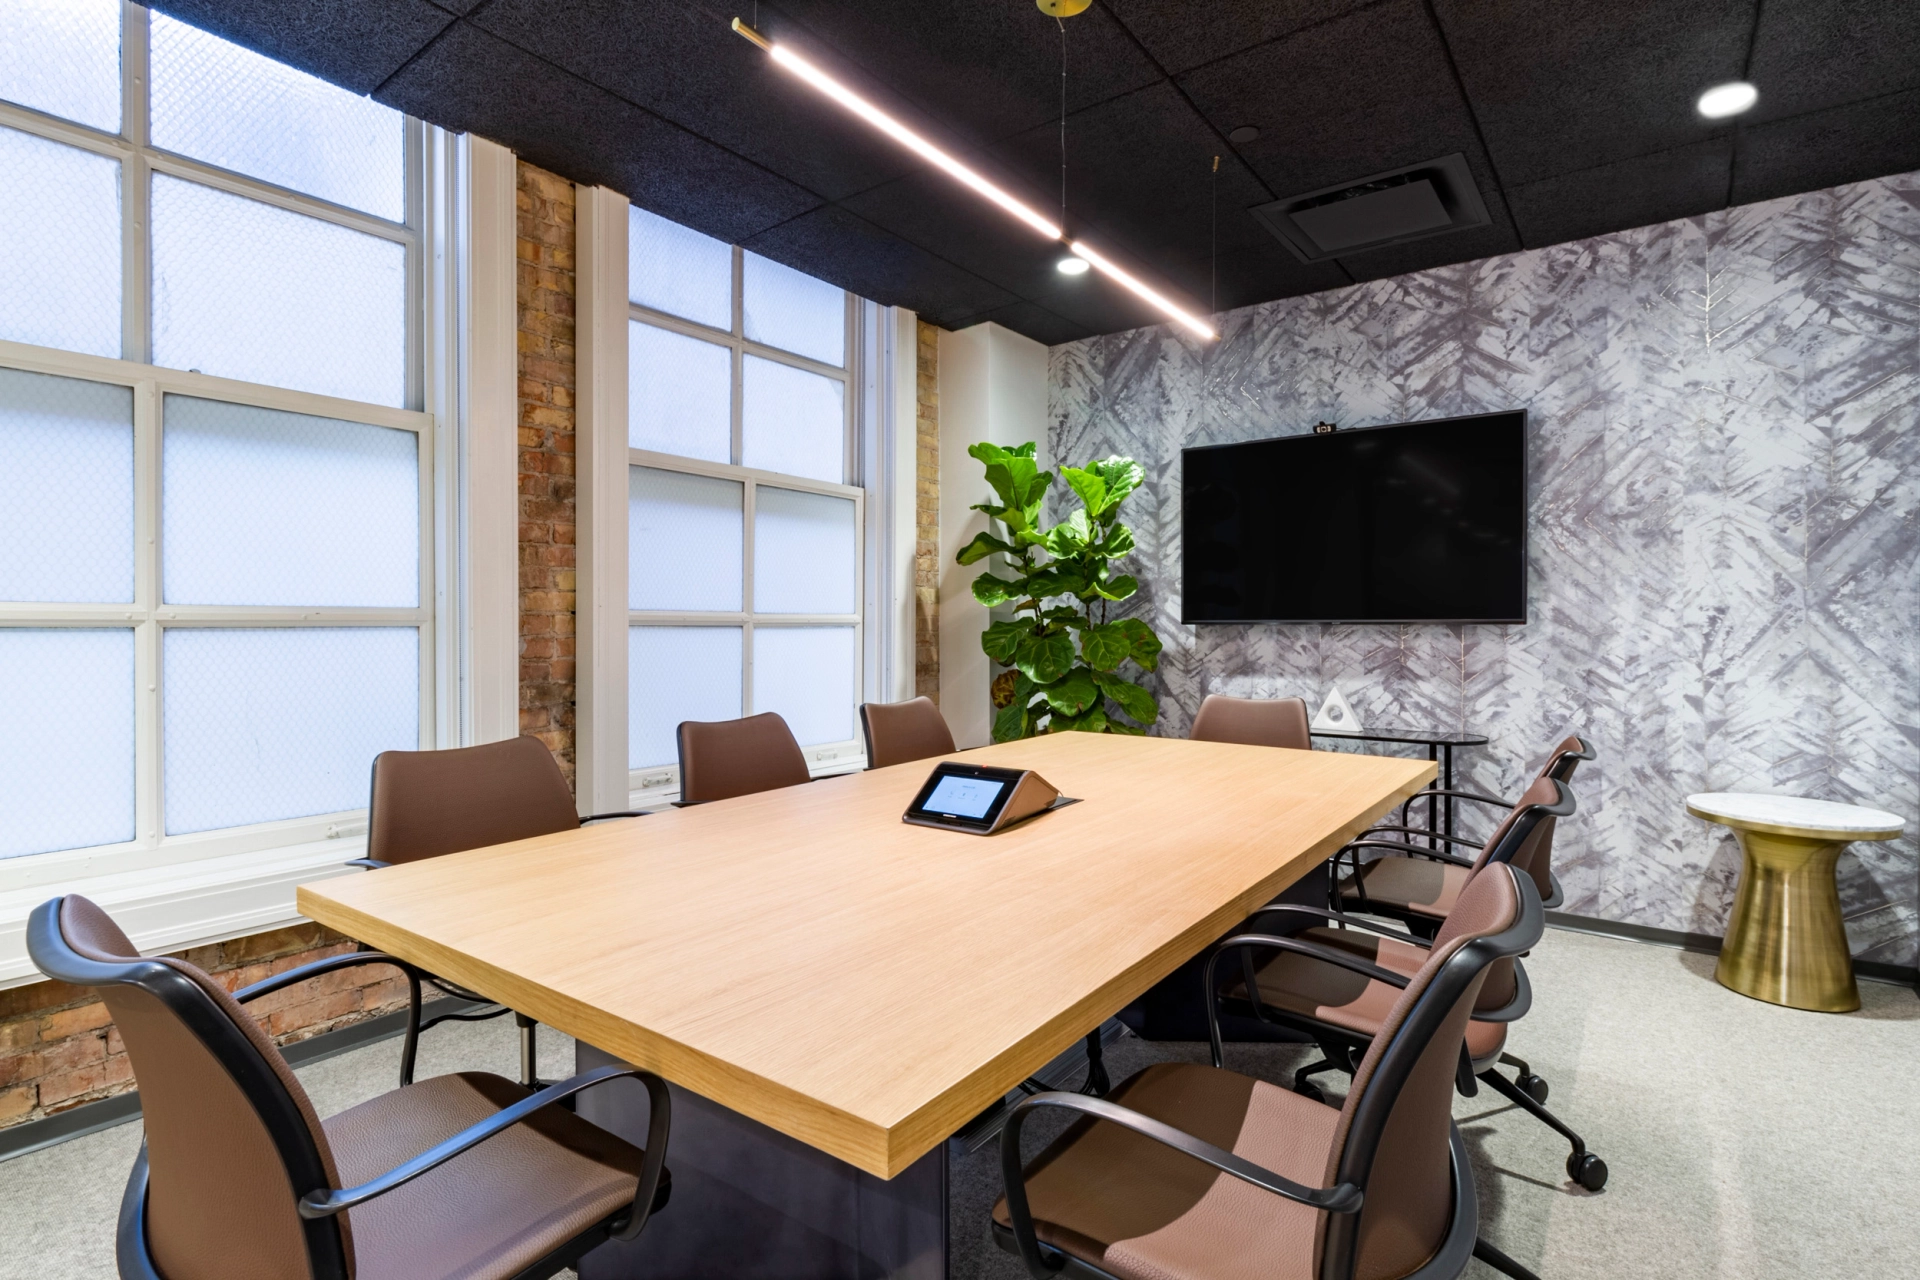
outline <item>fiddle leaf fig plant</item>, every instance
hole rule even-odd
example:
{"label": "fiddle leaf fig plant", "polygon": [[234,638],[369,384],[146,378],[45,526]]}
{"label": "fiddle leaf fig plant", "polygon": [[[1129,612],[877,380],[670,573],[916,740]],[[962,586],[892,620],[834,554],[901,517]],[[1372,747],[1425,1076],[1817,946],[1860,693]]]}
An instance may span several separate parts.
{"label": "fiddle leaf fig plant", "polygon": [[1012,450],[984,442],[969,448],[999,501],[973,505],[996,522],[999,532],[980,532],[955,558],[964,566],[1002,555],[1009,577],[989,570],[973,582],[974,598],[990,608],[1012,606],[1014,617],[993,622],[981,636],[983,651],[1004,670],[993,681],[994,741],[1006,741],[1067,730],[1140,734],[1159,717],[1157,702],[1148,691],[1120,673],[1129,660],[1149,673],[1156,669],[1162,643],[1147,624],[1134,617],[1110,618],[1110,607],[1137,593],[1137,579],[1112,569],[1135,548],[1132,531],[1118,520],[1122,503],[1139,487],[1145,473],[1135,460],[1116,456],[1060,471],[1081,506],[1051,528],[1042,526],[1042,505],[1056,477],[1038,466],[1033,441]]}

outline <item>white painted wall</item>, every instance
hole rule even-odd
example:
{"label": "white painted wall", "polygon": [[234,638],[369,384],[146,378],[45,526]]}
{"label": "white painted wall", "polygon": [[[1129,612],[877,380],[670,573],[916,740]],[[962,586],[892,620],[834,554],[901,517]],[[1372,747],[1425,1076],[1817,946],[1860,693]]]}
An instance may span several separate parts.
{"label": "white painted wall", "polygon": [[971,444],[984,441],[1010,447],[1035,440],[1042,466],[1049,463],[1047,436],[1047,347],[990,322],[940,336],[938,356],[940,415],[940,569],[939,592],[940,707],[961,749],[987,744],[991,739],[990,662],[980,648],[979,635],[989,623],[988,610],[972,599],[971,580],[998,559],[964,567],[954,564],[955,554],[989,524],[984,514],[969,509],[972,504],[994,500],[980,464],[965,452]]}

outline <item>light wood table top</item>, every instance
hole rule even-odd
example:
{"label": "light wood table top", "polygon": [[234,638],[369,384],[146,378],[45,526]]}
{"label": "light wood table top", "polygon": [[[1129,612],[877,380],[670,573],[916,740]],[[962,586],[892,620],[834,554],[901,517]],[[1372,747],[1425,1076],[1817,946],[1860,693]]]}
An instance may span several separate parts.
{"label": "light wood table top", "polygon": [[966,762],[1035,769],[1077,803],[990,838],[903,824],[900,818],[934,763],[922,761],[301,886],[298,908],[312,918],[463,985],[880,1177],[892,1177],[1436,775],[1429,760],[1071,733],[968,751]]}

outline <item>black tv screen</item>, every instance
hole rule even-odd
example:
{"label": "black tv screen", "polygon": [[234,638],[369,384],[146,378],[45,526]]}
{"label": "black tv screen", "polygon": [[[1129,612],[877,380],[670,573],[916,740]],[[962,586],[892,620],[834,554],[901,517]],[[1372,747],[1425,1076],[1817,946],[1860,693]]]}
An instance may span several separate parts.
{"label": "black tv screen", "polygon": [[1188,449],[1182,454],[1182,620],[1189,623],[1314,622],[1526,622],[1527,607],[1526,416],[1524,410]]}

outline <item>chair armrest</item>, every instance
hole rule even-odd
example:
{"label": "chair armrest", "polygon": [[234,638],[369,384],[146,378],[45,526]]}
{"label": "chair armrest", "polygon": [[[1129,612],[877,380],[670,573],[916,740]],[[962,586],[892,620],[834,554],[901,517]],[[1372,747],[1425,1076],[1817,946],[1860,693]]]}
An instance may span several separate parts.
{"label": "chair armrest", "polygon": [[1470,1016],[1473,1021],[1488,1023],[1508,1023],[1518,1021],[1529,1011],[1531,1003],[1531,988],[1530,981],[1520,960],[1516,958],[1514,964],[1515,992],[1506,1004],[1494,1010],[1482,1011],[1477,1010]]}
{"label": "chair armrest", "polygon": [[351,867],[359,867],[371,870],[384,869],[394,864],[382,860],[371,858],[360,858],[347,861],[343,865]]}
{"label": "chair armrest", "polygon": [[1507,809],[1514,808],[1517,802],[1480,793],[1451,789],[1429,788],[1415,793],[1409,798],[1409,802],[1416,801],[1429,796],[1446,797],[1467,800]]}
{"label": "chair armrest", "polygon": [[644,811],[619,811],[592,815],[581,818],[581,825],[611,819],[640,818],[651,815]]}
{"label": "chair armrest", "polygon": [[602,1066],[547,1087],[477,1123],[368,1182],[352,1188],[310,1192],[301,1197],[296,1208],[300,1218],[310,1220],[331,1216],[393,1191],[563,1098],[618,1077],[634,1077],[647,1085],[651,1100],[650,1123],[643,1164],[630,1217],[616,1225],[615,1234],[623,1240],[638,1235],[653,1207],[667,1147],[670,1106],[665,1082],[653,1073],[634,1068]]}
{"label": "chair armrest", "polygon": [[1031,1274],[1043,1275],[1058,1269],[1043,1261],[1026,1194],[1020,1148],[1020,1132],[1027,1117],[1044,1106],[1078,1112],[1127,1129],[1264,1190],[1313,1209],[1336,1213],[1356,1213],[1364,1202],[1361,1190],[1348,1182],[1324,1189],[1304,1186],[1161,1121],[1106,1100],[1073,1093],[1047,1092],[1020,1101],[1008,1114],[1001,1134],[1001,1160],[1010,1222],[1022,1256]]}
{"label": "chair armrest", "polygon": [[244,1003],[329,972],[368,963],[385,964],[399,968],[408,978],[411,985],[417,990],[421,975],[415,967],[393,956],[375,951],[360,951],[326,957],[267,978],[231,993],[237,1002]]}
{"label": "chair armrest", "polygon": [[1400,855],[1422,857],[1466,868],[1474,866],[1472,860],[1442,851],[1394,841],[1360,839],[1350,842],[1339,851],[1343,853],[1361,848],[1381,848],[1391,850]]}
{"label": "chair armrest", "polygon": [[1476,849],[1484,847],[1485,841],[1451,835],[1423,828],[1392,825],[1380,825],[1368,829],[1363,835],[1371,835],[1379,833],[1400,833],[1425,839],[1436,839],[1455,845],[1469,846]]}
{"label": "chair armrest", "polygon": [[1290,913],[1310,916],[1330,922],[1365,931],[1425,950],[1431,950],[1431,941],[1418,938],[1404,931],[1395,929],[1358,916],[1290,903],[1271,903],[1249,915],[1248,920],[1257,920],[1269,914]]}
{"label": "chair armrest", "polygon": [[1289,951],[1351,971],[1403,990],[1411,981],[1407,976],[1389,971],[1342,950],[1299,939],[1256,934],[1241,934],[1222,941],[1208,958],[1202,974],[1213,1066],[1223,1068],[1223,1049],[1218,1019],[1217,964],[1221,956],[1234,949],[1242,953],[1244,981],[1257,1018],[1265,1020],[1255,974],[1247,953],[1256,947]]}

